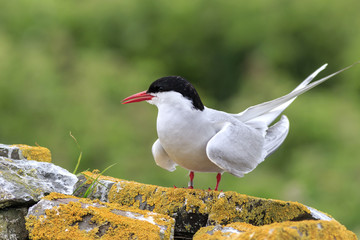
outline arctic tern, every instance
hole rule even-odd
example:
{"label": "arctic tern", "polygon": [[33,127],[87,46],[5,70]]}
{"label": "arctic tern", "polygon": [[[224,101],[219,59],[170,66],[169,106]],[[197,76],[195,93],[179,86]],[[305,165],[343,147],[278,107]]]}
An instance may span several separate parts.
{"label": "arctic tern", "polygon": [[325,69],[326,64],[318,69],[307,78],[290,93],[274,100],[252,106],[237,114],[232,114],[205,107],[193,85],[183,78],[178,76],[170,76],[161,78],[153,82],[148,90],[130,96],[122,100],[122,104],[145,101],[158,107],[157,126],[158,138],[152,146],[152,153],[157,165],[169,171],[174,171],[177,165],[189,170],[190,181],[188,187],[193,188],[194,172],[217,172],[215,191],[218,189],[222,173],[227,172],[238,177],[242,177],[253,170],[267,157],[277,150],[287,136],[289,129],[289,119],[283,114],[275,124],[270,125],[299,95],[313,88],[321,83],[353,66],[354,64],[314,82],[310,83],[318,73]]}

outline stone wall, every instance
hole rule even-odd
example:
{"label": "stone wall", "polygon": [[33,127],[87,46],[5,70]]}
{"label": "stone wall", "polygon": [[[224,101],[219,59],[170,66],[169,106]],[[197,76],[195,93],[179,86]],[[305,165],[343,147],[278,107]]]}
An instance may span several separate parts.
{"label": "stone wall", "polygon": [[312,208],[299,203],[265,199],[245,195],[234,192],[224,192],[192,189],[170,188],[143,184],[99,175],[98,171],[84,172],[77,176],[51,163],[50,151],[46,148],[21,145],[0,145],[0,239],[78,239],[234,239],[356,239],[355,235],[330,216]]}

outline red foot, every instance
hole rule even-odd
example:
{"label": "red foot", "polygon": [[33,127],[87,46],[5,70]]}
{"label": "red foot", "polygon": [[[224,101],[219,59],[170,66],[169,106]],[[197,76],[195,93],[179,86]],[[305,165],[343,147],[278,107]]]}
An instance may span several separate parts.
{"label": "red foot", "polygon": [[218,187],[221,180],[221,173],[218,173],[216,177],[217,181],[216,186],[214,190],[217,191],[218,191]]}
{"label": "red foot", "polygon": [[188,189],[193,189],[193,185],[194,173],[193,171],[190,171],[189,175],[190,181],[188,185]]}
{"label": "red foot", "polygon": [[[193,186],[194,172],[192,171],[190,171],[189,175],[190,179],[189,186],[188,185],[187,189],[194,189]],[[218,173],[216,177],[217,180],[215,189],[213,190],[215,191],[219,191],[218,189],[220,181],[221,181],[221,173]],[[213,189],[209,188],[208,187],[208,191],[210,191]],[[174,184],[174,188],[178,188],[175,186]],[[222,193],[222,190],[221,191]]]}

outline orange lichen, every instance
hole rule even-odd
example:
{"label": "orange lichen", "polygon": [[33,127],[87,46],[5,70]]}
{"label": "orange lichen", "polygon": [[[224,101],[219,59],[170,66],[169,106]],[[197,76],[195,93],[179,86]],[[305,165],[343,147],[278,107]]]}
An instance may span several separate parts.
{"label": "orange lichen", "polygon": [[[138,208],[141,206],[158,213],[172,215],[182,209],[189,213],[193,213],[208,214],[209,220],[212,224],[225,224],[238,221],[247,222],[257,225],[262,225],[294,219],[303,215],[310,215],[310,211],[305,206],[295,202],[288,202],[276,200],[268,200],[249,196],[232,192],[223,192],[192,189],[175,188],[175,189],[137,183],[100,175],[99,180],[109,180],[115,183],[110,190],[108,195],[109,201]],[[90,172],[84,172],[85,177],[88,177],[88,181],[97,177],[97,175]]]}
{"label": "orange lichen", "polygon": [[51,154],[50,150],[44,147],[36,146],[31,146],[20,144],[16,144],[18,145],[12,145],[12,147],[17,147],[20,149],[21,153],[25,158],[29,160],[33,160],[41,162],[51,162]]}
{"label": "orange lichen", "polygon": [[[66,204],[61,204],[57,207],[45,211],[45,216],[36,217],[32,216],[28,217],[26,224],[31,239],[69,239],[69,235],[73,239],[83,240],[96,239],[130,239],[135,236],[138,239],[160,239],[161,236],[159,227],[149,222],[143,220],[135,219],[116,214],[112,211],[120,211],[129,212],[128,208],[115,204],[111,204],[98,201],[91,201],[90,199],[78,198],[57,193],[53,193],[43,199],[48,200],[65,199]],[[162,225],[167,224],[167,229],[163,235],[164,239],[169,239],[171,234],[171,226],[175,223],[171,217],[155,215],[151,212],[138,210],[135,212],[131,210],[132,213],[139,214],[145,217],[151,216],[155,222]],[[87,231],[79,229],[79,223],[87,216],[92,216],[90,222],[95,224],[97,227]],[[108,229],[101,234],[100,228]],[[86,204],[85,208],[82,204]],[[95,206],[92,204],[98,204]]]}
{"label": "orange lichen", "polygon": [[[253,240],[262,239],[274,240],[281,239],[323,239],[327,240],[340,239],[350,239],[355,240],[356,238],[355,234],[347,230],[344,226],[333,220],[332,221],[318,220],[305,220],[307,221],[292,222],[288,221],[280,223],[275,223],[258,227],[243,223],[233,223],[219,228],[212,226],[201,228],[194,236],[194,240],[237,239],[255,239]],[[234,230],[229,230],[230,228]]]}
{"label": "orange lichen", "polygon": [[[307,236],[315,236],[315,238],[320,238],[330,233],[338,239],[356,239],[354,234],[334,220],[330,221],[318,220],[305,220],[312,218],[310,210],[305,206],[300,203],[258,198],[240,194],[233,192],[223,192],[178,188],[174,189],[138,183],[104,176],[100,176],[98,180],[106,180],[114,182],[108,194],[108,198],[109,202],[117,203],[135,208],[148,209],[154,212],[174,216],[180,214],[194,213],[207,215],[207,222],[213,225],[224,226],[238,230],[245,239],[252,237],[257,237],[254,239],[262,239],[266,237],[269,239],[287,239],[287,237],[298,236],[293,234],[300,234],[302,239],[308,239]],[[196,233],[197,239],[204,239],[203,237],[210,239],[227,239],[227,237],[237,239],[236,230],[232,231],[226,231],[226,235],[219,231],[215,231],[213,226],[203,228]],[[88,180],[96,178],[99,175],[89,172],[83,173]],[[184,222],[183,228],[188,230],[193,227]],[[341,238],[342,233],[345,237]]]}
{"label": "orange lichen", "polygon": [[63,193],[52,192],[52,193],[42,198],[42,199],[49,200],[53,200],[66,198],[70,198],[79,199],[79,198],[69,195],[61,194]]}

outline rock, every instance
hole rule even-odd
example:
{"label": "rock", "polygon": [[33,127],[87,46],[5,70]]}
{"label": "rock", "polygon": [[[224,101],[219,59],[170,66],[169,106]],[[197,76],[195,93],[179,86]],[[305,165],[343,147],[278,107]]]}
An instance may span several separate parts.
{"label": "rock", "polygon": [[[102,196],[102,199],[112,203],[116,203],[162,214],[175,218],[175,238],[182,238],[191,239],[194,234],[201,228],[207,226],[224,225],[236,222],[242,222],[250,224],[253,226],[262,226],[289,221],[296,222],[311,220],[335,221],[333,218],[319,211],[296,202],[289,202],[277,200],[272,200],[253,197],[233,192],[223,192],[193,189],[173,188],[167,188],[156,186],[137,183],[104,176],[100,176],[96,173],[84,172],[77,185],[81,186],[75,194],[80,195],[92,184],[94,179],[97,179],[97,185],[102,187],[95,188],[91,196]],[[108,188],[101,184],[104,182],[108,182]]]}
{"label": "rock", "polygon": [[74,186],[77,181],[77,177],[66,170],[51,163],[28,160],[17,160],[1,157],[0,158],[0,209],[16,205],[28,206],[33,204],[38,201],[44,196],[52,192],[57,192],[67,194],[73,194]]}
{"label": "rock", "polygon": [[52,193],[30,208],[27,217],[26,226],[29,232],[29,238],[35,240],[39,239],[43,240],[70,239],[85,240],[100,239],[173,239],[173,234],[174,220],[168,216],[155,213],[122,206],[118,204],[103,203],[97,200],[93,201],[89,199],[79,198],[60,194]]}
{"label": "rock", "polygon": [[15,160],[33,160],[43,162],[51,162],[51,154],[50,150],[44,147],[23,145],[24,144],[10,145],[0,144],[0,157],[2,157]]}
{"label": "rock", "polygon": [[25,227],[25,217],[28,207],[40,200],[44,196],[52,192],[56,192],[72,194],[77,178],[66,170],[51,163],[51,155],[48,149],[41,147],[33,147],[25,145],[8,145],[0,144],[0,235],[0,239],[28,239],[28,234]]}
{"label": "rock", "polygon": [[0,212],[0,239],[19,240],[23,240],[28,239],[28,233],[25,227],[25,221],[24,217],[26,216],[28,209],[27,207],[19,207],[17,208],[9,208],[1,209]]}
{"label": "rock", "polygon": [[[331,217],[317,210],[298,203],[258,198],[232,192],[221,192],[195,189],[167,188],[128,181],[100,175],[98,171],[84,172],[77,183],[77,177],[65,170],[50,163],[51,159],[50,153],[46,148],[21,145],[0,145],[0,239],[79,239],[173,239],[228,239],[247,239],[251,237],[274,239],[286,239],[290,237],[297,239],[307,238],[338,239],[356,239],[355,235]],[[87,195],[88,199],[72,197],[64,194],[72,194],[75,188],[77,197]],[[29,207],[42,199],[39,203],[30,208],[26,223],[24,217]],[[41,160],[35,162],[29,159]]]}
{"label": "rock", "polygon": [[194,240],[201,240],[205,239],[210,240],[227,240],[264,239],[284,240],[291,239],[314,239],[331,240],[335,239],[340,240],[357,239],[354,233],[348,231],[345,227],[334,220],[329,221],[323,220],[305,220],[297,222],[287,221],[280,223],[274,223],[262,226],[255,226],[245,223],[233,223],[224,226],[218,225],[201,228],[193,237]]}
{"label": "rock", "polygon": [[89,194],[86,197],[90,199],[99,199],[100,201],[107,202],[108,200],[108,193],[112,186],[116,182],[112,181],[103,179],[97,179],[94,184],[90,186],[94,181],[90,180],[88,182],[88,179],[83,175],[79,175],[78,177],[78,181],[75,186],[74,196],[83,197],[85,197],[85,194],[88,190]]}

